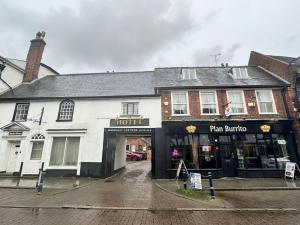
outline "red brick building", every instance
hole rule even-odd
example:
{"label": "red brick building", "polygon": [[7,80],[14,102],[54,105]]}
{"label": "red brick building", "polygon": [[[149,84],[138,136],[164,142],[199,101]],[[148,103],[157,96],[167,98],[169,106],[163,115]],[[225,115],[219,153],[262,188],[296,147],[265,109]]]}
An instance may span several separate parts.
{"label": "red brick building", "polygon": [[286,90],[290,86],[289,82],[263,68],[255,66],[243,66],[241,67],[208,67],[186,68],[157,68],[155,72],[157,80],[156,89],[157,93],[161,94],[162,120],[162,132],[155,136],[156,150],[155,167],[156,177],[173,177],[180,159],[184,160],[189,170],[203,173],[212,172],[215,177],[229,176],[250,177],[281,177],[285,167],[285,163],[291,161],[297,162],[298,158],[292,131],[292,126],[287,105]]}
{"label": "red brick building", "polygon": [[267,55],[253,51],[250,53],[249,65],[255,65],[260,66],[272,72],[286,80],[291,84],[285,92],[288,104],[288,115],[293,121],[293,129],[297,145],[298,152],[300,155],[300,129],[299,114],[300,110],[299,106],[299,94],[297,98],[297,90],[299,90],[300,85],[299,81],[300,75],[300,57],[296,58],[283,56],[277,56]]}

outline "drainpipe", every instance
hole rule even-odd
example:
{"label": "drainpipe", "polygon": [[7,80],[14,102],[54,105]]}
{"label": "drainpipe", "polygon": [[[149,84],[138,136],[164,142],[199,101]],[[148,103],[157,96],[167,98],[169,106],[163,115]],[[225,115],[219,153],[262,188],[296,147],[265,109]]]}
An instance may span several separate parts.
{"label": "drainpipe", "polygon": [[282,92],[283,100],[286,112],[288,119],[291,119],[290,110],[289,112],[287,97],[286,99],[287,91],[287,86],[283,86],[285,87],[280,91]]}

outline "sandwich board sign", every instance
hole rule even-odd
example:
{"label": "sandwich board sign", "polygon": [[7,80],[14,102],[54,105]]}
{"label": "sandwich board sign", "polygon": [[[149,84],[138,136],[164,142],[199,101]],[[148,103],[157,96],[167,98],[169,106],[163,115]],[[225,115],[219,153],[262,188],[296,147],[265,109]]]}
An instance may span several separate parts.
{"label": "sandwich board sign", "polygon": [[187,175],[189,174],[185,164],[183,160],[181,159],[177,169],[176,175],[176,179],[178,179],[181,171],[183,165],[185,171]]}
{"label": "sandwich board sign", "polygon": [[286,163],[285,172],[285,177],[295,178],[294,177],[295,175],[296,163],[288,162]]}
{"label": "sandwich board sign", "polygon": [[202,185],[201,174],[199,173],[190,173],[191,185],[192,189],[202,189]]}

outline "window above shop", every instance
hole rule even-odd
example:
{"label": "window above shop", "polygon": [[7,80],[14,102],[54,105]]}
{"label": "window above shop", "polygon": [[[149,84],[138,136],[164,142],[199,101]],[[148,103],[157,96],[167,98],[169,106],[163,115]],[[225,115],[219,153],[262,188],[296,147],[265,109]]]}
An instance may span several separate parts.
{"label": "window above shop", "polygon": [[218,114],[217,96],[215,91],[201,91],[200,94],[200,100],[201,114],[206,115],[211,115]]}
{"label": "window above shop", "polygon": [[259,113],[262,114],[275,114],[276,112],[276,110],[273,95],[272,90],[256,90],[256,95],[257,101],[259,108]]}
{"label": "window above shop", "polygon": [[180,75],[180,79],[182,80],[186,80],[197,79],[197,77],[196,68],[183,68]]}
{"label": "window above shop", "polygon": [[244,96],[244,92],[242,91],[237,91],[233,90],[235,91],[227,91],[227,95],[228,103],[227,107],[230,114],[245,114],[247,113],[246,108],[245,100]]}
{"label": "window above shop", "polygon": [[172,92],[172,96],[171,94],[172,100],[172,114],[175,115],[187,115],[189,114],[188,109],[188,93],[186,92]]}
{"label": "window above shop", "polygon": [[13,121],[19,122],[22,121],[26,121],[27,119],[29,108],[29,103],[16,103],[15,112],[14,111]]}
{"label": "window above shop", "polygon": [[122,116],[128,116],[139,115],[139,103],[137,102],[123,102],[122,105]]}

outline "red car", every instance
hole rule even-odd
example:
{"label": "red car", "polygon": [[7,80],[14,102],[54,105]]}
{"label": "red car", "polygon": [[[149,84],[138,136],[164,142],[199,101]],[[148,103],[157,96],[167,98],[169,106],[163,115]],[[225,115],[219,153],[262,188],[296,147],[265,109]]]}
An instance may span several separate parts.
{"label": "red car", "polygon": [[139,161],[137,160],[142,160],[143,156],[140,154],[135,153],[131,152],[126,152],[127,156],[126,155],[128,161],[129,160],[134,160]]}

